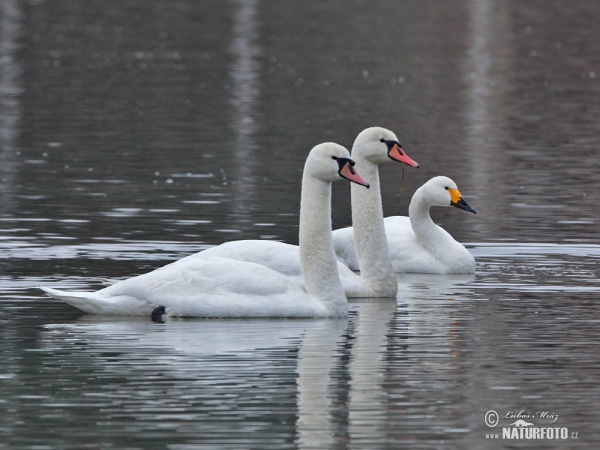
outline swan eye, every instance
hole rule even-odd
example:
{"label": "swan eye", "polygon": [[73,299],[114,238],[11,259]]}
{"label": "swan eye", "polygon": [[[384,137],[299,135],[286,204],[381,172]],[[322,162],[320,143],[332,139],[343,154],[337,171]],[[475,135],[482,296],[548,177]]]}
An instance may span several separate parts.
{"label": "swan eye", "polygon": [[449,188],[447,187],[444,188],[447,190],[449,190]]}
{"label": "swan eye", "polygon": [[339,159],[335,156],[330,157],[334,160],[335,160]]}
{"label": "swan eye", "polygon": [[380,142],[385,142],[385,140],[386,139],[382,138],[381,137]]}

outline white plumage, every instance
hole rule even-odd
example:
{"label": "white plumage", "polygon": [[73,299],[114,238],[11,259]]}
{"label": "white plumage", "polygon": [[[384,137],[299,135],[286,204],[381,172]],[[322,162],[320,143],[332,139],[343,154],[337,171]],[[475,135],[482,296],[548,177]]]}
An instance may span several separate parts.
{"label": "white plumage", "polygon": [[290,278],[259,264],[217,257],[198,258],[188,257],[148,273],[118,282],[96,292],[67,292],[41,287],[48,295],[63,300],[84,311],[93,314],[124,315],[150,315],[156,306],[164,306],[168,316],[207,317],[341,317],[348,313],[348,304],[339,280],[338,268],[331,237],[331,182],[345,177],[357,183],[366,184],[353,169],[348,150],[338,144],[326,143],[317,146],[310,152],[305,165],[302,184],[300,239],[300,259],[306,286],[306,292]]}
{"label": "white plumage", "polygon": [[[361,252],[354,270],[362,269],[360,276],[341,263],[338,267],[341,282],[347,297],[395,297],[397,292],[397,279],[388,252],[388,247],[385,234],[379,179],[378,164],[390,161],[396,161],[419,167],[416,163],[405,154],[395,134],[385,128],[371,127],[361,132],[356,139],[352,149],[352,156],[360,173],[370,183],[371,188],[367,190],[358,185],[351,185],[352,213],[356,236]],[[288,277],[300,286],[305,287],[300,261],[299,250],[297,246],[274,241],[245,240],[230,242],[205,250],[190,257],[203,258],[216,256],[245,261],[255,262],[275,270]]]}
{"label": "white plumage", "polygon": [[[467,249],[442,228],[434,223],[429,214],[431,206],[454,206],[472,212],[476,212],[463,199],[455,183],[449,178],[440,176],[432,178],[417,190],[413,196],[409,208],[409,216],[392,216],[384,219],[385,229],[389,247],[389,252],[395,272],[457,274],[475,272],[475,259]],[[338,259],[350,268],[356,270],[360,264],[356,254],[352,227],[333,231],[334,246]]]}

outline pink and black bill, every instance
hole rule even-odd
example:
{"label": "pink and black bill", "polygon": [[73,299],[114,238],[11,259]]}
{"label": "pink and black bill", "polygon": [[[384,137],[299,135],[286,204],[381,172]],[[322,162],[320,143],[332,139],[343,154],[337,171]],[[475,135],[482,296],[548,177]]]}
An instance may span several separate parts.
{"label": "pink and black bill", "polygon": [[392,140],[386,140],[382,138],[380,141],[386,144],[388,148],[388,157],[393,160],[403,163],[412,167],[419,168],[419,164],[408,156],[404,151],[400,142]]}
{"label": "pink and black bill", "polygon": [[368,188],[370,187],[369,183],[364,180],[358,173],[354,168],[355,163],[352,159],[332,156],[339,164],[339,168],[338,172],[340,176],[350,181],[364,186]]}

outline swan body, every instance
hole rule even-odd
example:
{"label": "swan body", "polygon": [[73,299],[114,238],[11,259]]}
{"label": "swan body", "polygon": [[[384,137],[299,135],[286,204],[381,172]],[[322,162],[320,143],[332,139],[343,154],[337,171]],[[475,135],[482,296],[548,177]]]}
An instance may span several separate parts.
{"label": "swan body", "polygon": [[[452,179],[440,176],[432,178],[416,191],[409,206],[409,217],[395,216],[385,218],[384,223],[391,259],[395,272],[418,273],[462,274],[475,272],[475,259],[467,249],[442,228],[434,223],[430,216],[429,211],[431,206],[454,206],[475,213],[474,209],[465,202]],[[351,227],[333,231],[334,247],[339,260],[352,269],[358,268],[359,263]]]}
{"label": "swan body", "polygon": [[150,315],[157,306],[164,306],[167,316],[198,317],[341,317],[347,315],[348,305],[341,285],[331,237],[331,182],[343,178],[369,186],[354,170],[348,150],[338,144],[326,143],[314,147],[307,158],[303,174],[300,217],[300,259],[306,290],[284,275],[260,264],[218,257],[194,258],[193,255],[148,273],[118,282],[96,292],[67,292],[41,287],[51,297],[63,300],[87,313],[114,315]]}
{"label": "swan body", "polygon": [[[218,257],[241,261],[253,262],[267,267],[278,272],[291,280],[305,291],[306,287],[300,263],[300,255],[298,246],[276,241],[264,240],[243,240],[228,242],[186,257],[192,259],[200,259]],[[342,263],[336,261],[341,282],[347,296],[356,297],[364,290],[364,283],[355,273]]]}
{"label": "swan body", "polygon": [[[368,297],[395,297],[397,293],[397,281],[393,266],[388,254],[388,246],[385,233],[379,179],[378,164],[390,161],[395,161],[418,167],[418,164],[405,154],[395,134],[385,128],[371,127],[361,132],[356,139],[352,149],[352,157],[361,175],[368,180],[371,186],[368,190],[356,185],[357,189],[351,186],[352,214],[360,255],[353,270],[362,270],[359,276],[342,263],[337,264],[341,282],[347,298]],[[213,247],[190,257],[201,258],[218,256],[237,260],[254,262],[268,267],[286,276],[304,288],[305,286],[301,268],[299,250],[297,246],[275,241],[243,240],[230,242]]]}
{"label": "swan body", "polygon": [[65,301],[87,313],[111,315],[150,315],[157,305],[165,305],[169,315],[174,316],[203,317],[216,317],[287,316],[291,317],[322,316],[329,316],[323,303],[309,296],[295,283],[285,277],[258,264],[235,261],[229,259],[215,257],[203,259],[183,259],[148,273],[122,281],[96,292],[63,292],[53,289],[42,287],[45,292],[51,296]]}

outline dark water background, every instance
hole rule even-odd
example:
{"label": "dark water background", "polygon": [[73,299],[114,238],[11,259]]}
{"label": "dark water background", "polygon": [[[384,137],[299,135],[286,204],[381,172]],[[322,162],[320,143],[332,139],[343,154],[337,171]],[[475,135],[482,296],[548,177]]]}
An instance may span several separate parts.
{"label": "dark water background", "polygon": [[[0,449],[396,448],[592,448],[600,442],[597,405],[600,394],[598,240],[600,169],[600,2],[559,0],[353,1],[135,1],[1,0],[0,19]],[[359,131],[374,124],[392,129],[421,168],[402,171],[396,166],[381,168],[385,215],[405,215],[412,192],[429,178],[441,174],[452,177],[478,215],[447,208],[432,210],[432,216],[475,254],[478,264],[475,277],[400,276],[398,301],[353,302],[348,320],[173,320],[157,325],[145,319],[88,317],[67,305],[44,297],[34,286],[98,289],[101,277],[123,277],[141,273],[227,240],[263,238],[296,243],[301,170],[307,153],[317,142],[334,141],[350,147]],[[488,410],[555,414],[561,416],[552,426],[569,428],[569,440],[513,441],[485,439],[515,421],[502,418],[497,428],[488,428],[483,419]],[[341,183],[334,188],[334,227],[350,225],[349,189]],[[550,419],[533,417],[536,427],[549,427]]]}

